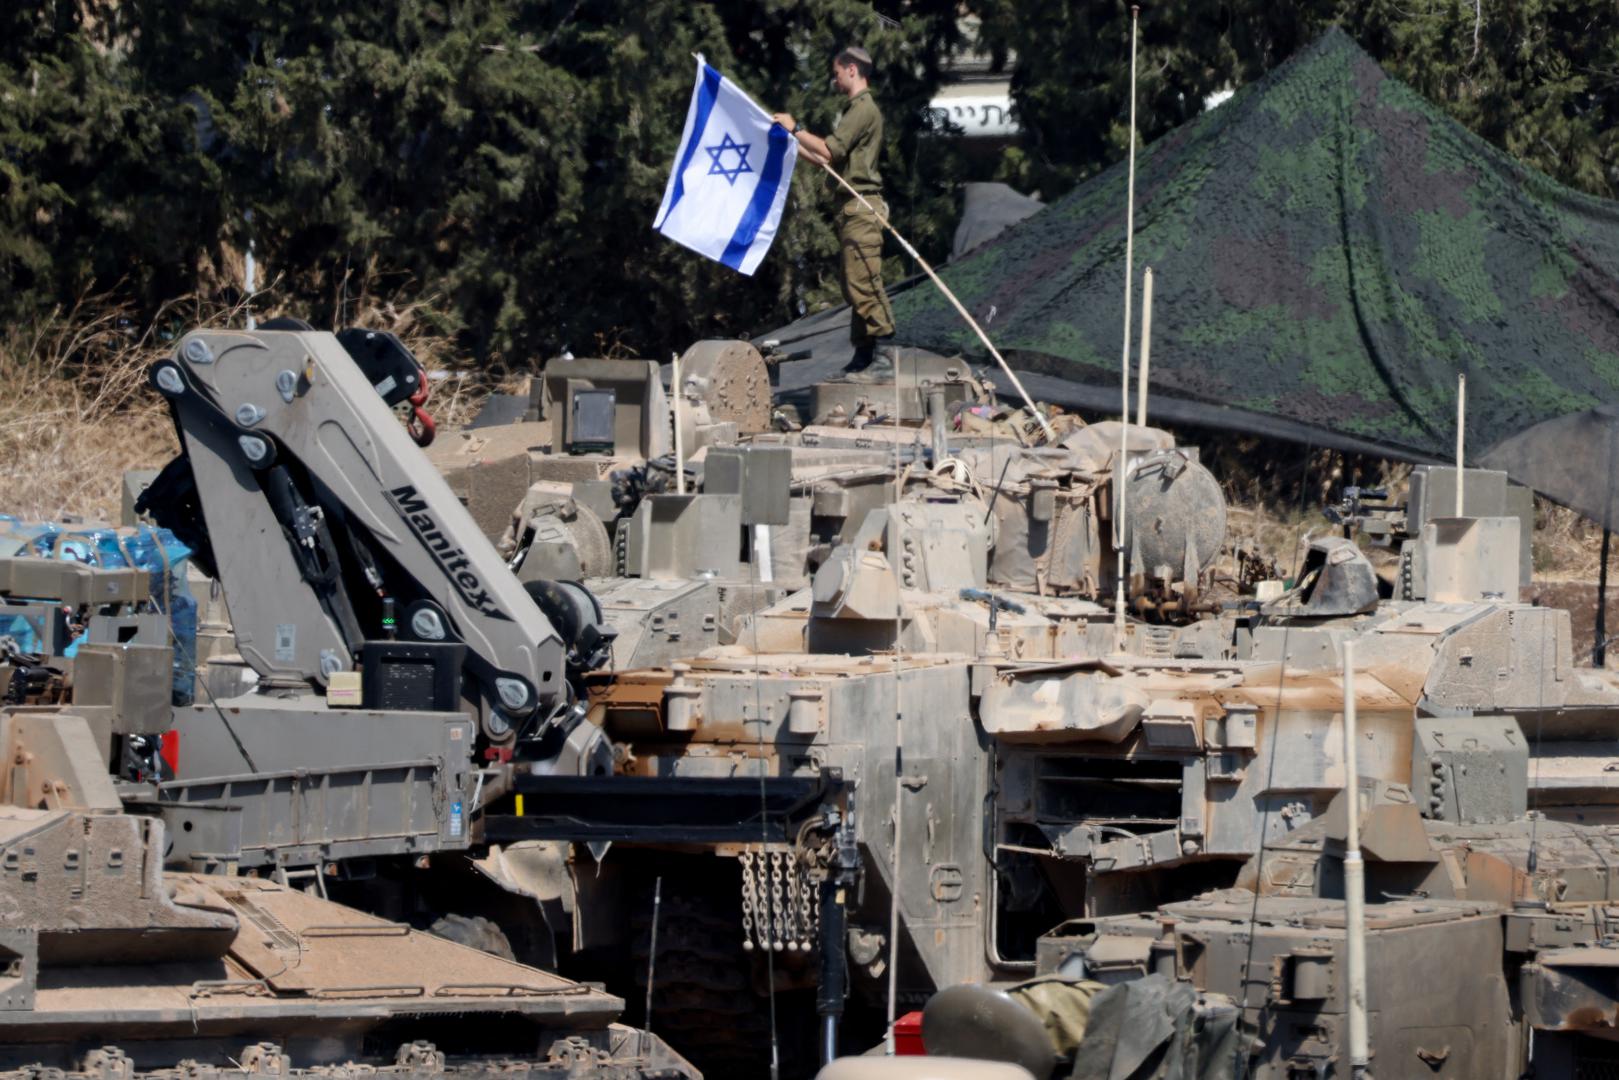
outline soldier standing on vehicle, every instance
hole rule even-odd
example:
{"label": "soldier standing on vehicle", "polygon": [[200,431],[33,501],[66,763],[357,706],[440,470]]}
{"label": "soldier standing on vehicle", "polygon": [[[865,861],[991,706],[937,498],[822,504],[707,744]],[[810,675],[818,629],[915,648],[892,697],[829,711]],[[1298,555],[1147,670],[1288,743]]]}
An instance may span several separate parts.
{"label": "soldier standing on vehicle", "polygon": [[878,167],[883,141],[883,118],[869,87],[874,68],[869,52],[857,45],[849,45],[838,54],[832,64],[834,83],[850,102],[832,134],[823,138],[799,127],[791,114],[775,113],[774,120],[793,133],[806,157],[818,164],[831,164],[873,209],[869,209],[852,196],[840,201],[835,220],[841,249],[840,271],[844,298],[851,308],[851,339],[856,351],[847,370],[854,372],[868,370],[879,350],[894,334],[892,310],[880,276],[883,233],[877,214],[887,217]]}

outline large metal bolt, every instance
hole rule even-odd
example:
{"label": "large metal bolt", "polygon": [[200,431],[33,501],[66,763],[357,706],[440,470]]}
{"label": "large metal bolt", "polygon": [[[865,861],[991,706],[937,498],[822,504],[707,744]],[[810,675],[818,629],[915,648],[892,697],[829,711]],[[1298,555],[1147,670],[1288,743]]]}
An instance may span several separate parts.
{"label": "large metal bolt", "polygon": [[155,377],[155,381],[160,390],[170,394],[182,394],[185,389],[184,383],[179,371],[174,366],[165,364],[158,368]]}
{"label": "large metal bolt", "polygon": [[413,614],[410,625],[413,633],[418,639],[425,641],[443,641],[447,635],[445,625],[438,612],[424,607]]}
{"label": "large metal bolt", "polygon": [[531,697],[527,683],[517,678],[505,677],[497,677],[495,683],[498,696],[505,707],[514,712],[522,710],[530,705]]}
{"label": "large metal bolt", "polygon": [[202,365],[211,364],[214,360],[214,356],[208,343],[200,338],[192,338],[183,346],[182,354],[187,361],[194,364]]}
{"label": "large metal bolt", "polygon": [[257,464],[269,458],[269,445],[262,439],[256,436],[243,435],[238,437],[238,444],[243,453],[251,463]]}

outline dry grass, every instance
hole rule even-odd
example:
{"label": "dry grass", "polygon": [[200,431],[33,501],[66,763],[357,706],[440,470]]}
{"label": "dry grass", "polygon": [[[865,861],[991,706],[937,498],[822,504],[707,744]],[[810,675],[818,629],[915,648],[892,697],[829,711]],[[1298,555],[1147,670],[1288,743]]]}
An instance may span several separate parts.
{"label": "dry grass", "polygon": [[[169,303],[151,319],[138,323],[131,309],[99,297],[90,297],[0,337],[0,493],[0,511],[28,519],[118,521],[123,473],[129,469],[162,466],[179,450],[166,405],[146,381],[148,366],[171,351],[180,335],[198,327],[245,326],[245,309],[189,297]],[[385,300],[354,305],[354,323],[396,332],[432,375],[438,372],[429,409],[443,429],[469,420],[494,386],[494,380],[456,370],[452,343],[425,316],[426,304]],[[279,313],[264,310],[261,296],[260,319]]]}
{"label": "dry grass", "polygon": [[[1322,507],[1341,498],[1345,485],[1386,488],[1394,498],[1403,498],[1410,467],[1402,463],[1320,449],[1305,449],[1275,440],[1217,432],[1182,433],[1180,440],[1200,447],[1202,460],[1221,482],[1229,506],[1224,573],[1235,574],[1238,558],[1254,559],[1274,569],[1274,576],[1290,578],[1300,565],[1311,539],[1335,532],[1335,527],[1323,516]],[[1371,551],[1374,563],[1379,562],[1383,553]]]}
{"label": "dry grass", "polygon": [[159,328],[170,320],[159,318],[137,331],[127,310],[90,299],[0,338],[0,378],[8,391],[0,397],[0,510],[25,518],[58,519],[71,515],[90,520],[117,521],[123,470],[164,462],[178,447],[164,406],[145,381],[146,368],[168,347]]}
{"label": "dry grass", "polygon": [[334,307],[345,314],[340,326],[358,326],[391,332],[403,342],[428,373],[433,389],[427,408],[441,433],[470,423],[493,392],[523,393],[532,370],[508,367],[501,355],[492,356],[484,366],[471,367],[455,341],[437,294],[421,291],[410,281],[386,291],[378,283],[384,280],[374,264],[368,264],[363,273],[349,275],[343,288],[345,298]]}
{"label": "dry grass", "polygon": [[1578,513],[1537,497],[1535,501],[1535,527],[1533,543],[1533,567],[1536,581],[1573,581],[1596,582],[1599,576],[1602,529],[1600,525]]}
{"label": "dry grass", "polygon": [[491,393],[500,390],[516,392],[526,373],[513,373],[498,365],[489,370],[467,368],[450,335],[438,329],[442,321],[434,317],[434,297],[408,299],[398,294],[386,299],[363,293],[348,305],[353,314],[347,324],[388,331],[400,338],[427,372],[433,389],[427,408],[441,432],[464,425],[473,418]]}

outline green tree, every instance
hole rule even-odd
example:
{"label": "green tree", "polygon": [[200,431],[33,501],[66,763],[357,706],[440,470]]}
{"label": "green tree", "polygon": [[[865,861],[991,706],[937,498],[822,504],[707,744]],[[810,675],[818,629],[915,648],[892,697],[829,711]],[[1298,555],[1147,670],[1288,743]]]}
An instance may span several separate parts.
{"label": "green tree", "polygon": [[13,320],[74,299],[92,287],[116,288],[128,295],[162,298],[185,292],[213,275],[218,256],[217,165],[197,152],[191,110],[178,101],[149,96],[138,73],[114,48],[105,15],[92,4],[11,5],[0,18],[0,316]]}
{"label": "green tree", "polygon": [[[608,343],[659,356],[702,335],[751,333],[792,318],[805,304],[830,294],[834,244],[820,183],[805,166],[778,247],[755,278],[745,278],[677,247],[650,230],[683,123],[698,50],[769,107],[786,107],[823,128],[833,123],[837,101],[826,91],[828,61],[842,42],[864,40],[882,60],[891,204],[935,253],[947,245],[956,199],[948,147],[927,138],[926,105],[957,34],[957,5],[939,0],[908,0],[887,20],[861,0],[711,0],[699,3],[588,0],[406,0],[390,6],[349,0],[323,5],[318,20],[290,2],[130,0],[88,20],[73,3],[27,25],[13,45],[28,65],[60,64],[58,52],[94,66],[76,93],[65,79],[58,111],[39,119],[36,140],[62,139],[96,125],[69,112],[125,104],[138,129],[109,134],[85,176],[71,171],[54,142],[24,160],[3,228],[17,265],[37,276],[74,243],[94,252],[105,223],[72,221],[68,235],[47,231],[29,215],[45,193],[72,202],[99,183],[109,188],[108,214],[157,198],[163,213],[139,213],[140,237],[121,236],[74,275],[27,291],[30,304],[150,263],[154,240],[167,243],[160,264],[205,265],[198,250],[252,244],[287,304],[319,323],[344,322],[357,287],[433,296],[443,320],[473,355],[532,362],[566,345],[582,353]],[[148,307],[191,285],[214,287],[215,280],[165,277],[125,282]],[[160,162],[163,175],[140,177],[142,162]]]}

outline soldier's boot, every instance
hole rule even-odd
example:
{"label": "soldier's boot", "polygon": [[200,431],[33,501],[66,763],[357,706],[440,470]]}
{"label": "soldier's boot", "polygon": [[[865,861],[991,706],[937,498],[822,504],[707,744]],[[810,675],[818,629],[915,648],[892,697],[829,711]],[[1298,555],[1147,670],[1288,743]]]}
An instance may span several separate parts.
{"label": "soldier's boot", "polygon": [[851,360],[838,381],[853,383],[878,383],[893,381],[895,373],[891,336],[885,336],[858,346]]}

